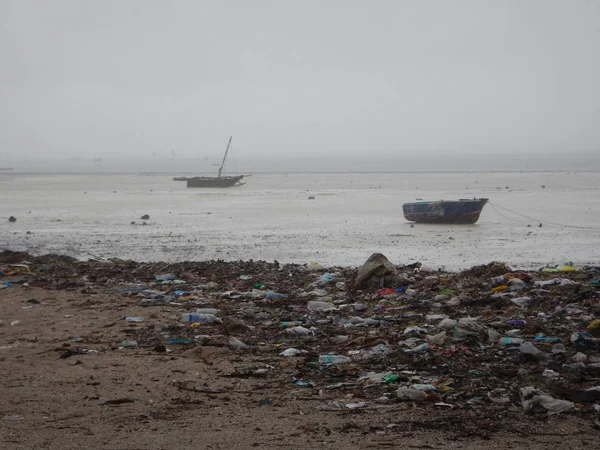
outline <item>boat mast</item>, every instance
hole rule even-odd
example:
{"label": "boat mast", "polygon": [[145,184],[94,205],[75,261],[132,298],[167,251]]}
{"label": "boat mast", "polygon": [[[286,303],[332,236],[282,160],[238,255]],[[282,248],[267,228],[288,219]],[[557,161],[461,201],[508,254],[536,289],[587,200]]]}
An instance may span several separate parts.
{"label": "boat mast", "polygon": [[232,140],[232,136],[230,136],[230,138],[228,142],[225,154],[221,165],[218,171],[218,177],[221,177],[221,174],[225,164],[227,156],[230,146]]}

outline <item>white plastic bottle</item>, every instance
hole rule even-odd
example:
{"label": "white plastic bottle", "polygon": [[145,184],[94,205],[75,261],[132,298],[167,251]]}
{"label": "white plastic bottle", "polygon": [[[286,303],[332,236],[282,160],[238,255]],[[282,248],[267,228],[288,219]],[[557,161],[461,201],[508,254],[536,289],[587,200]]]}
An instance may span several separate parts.
{"label": "white plastic bottle", "polygon": [[319,358],[319,363],[322,365],[333,365],[350,363],[352,361],[349,357],[337,355],[320,355]]}
{"label": "white plastic bottle", "polygon": [[220,321],[214,314],[204,314],[186,313],[182,315],[181,322],[195,323],[208,324]]}

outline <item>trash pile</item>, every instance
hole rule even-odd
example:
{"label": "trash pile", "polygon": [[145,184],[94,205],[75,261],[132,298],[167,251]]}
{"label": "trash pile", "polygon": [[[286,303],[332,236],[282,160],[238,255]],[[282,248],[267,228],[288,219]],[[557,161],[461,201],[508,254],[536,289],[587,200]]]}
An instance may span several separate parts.
{"label": "trash pile", "polygon": [[[495,261],[456,274],[427,268],[421,264],[395,265],[382,254],[373,254],[359,269],[327,267],[315,262],[299,265],[250,261],[226,262],[138,263],[118,260],[78,262],[66,257],[47,256],[37,257],[5,251],[0,254],[0,288],[11,289],[35,286],[53,289],[74,289],[85,294],[107,294],[140,308],[141,314],[122,318],[133,327],[123,341],[111,343],[114,349],[180,354],[205,348],[227,348],[244,363],[236,370],[245,376],[263,377],[270,382],[318,399],[322,410],[358,410],[379,408],[408,401],[433,410],[484,411],[521,410],[524,415],[587,414],[600,427],[600,266],[576,267],[571,263],[522,272]],[[71,354],[86,353],[85,340],[69,350]],[[248,366],[254,360],[262,363]]]}

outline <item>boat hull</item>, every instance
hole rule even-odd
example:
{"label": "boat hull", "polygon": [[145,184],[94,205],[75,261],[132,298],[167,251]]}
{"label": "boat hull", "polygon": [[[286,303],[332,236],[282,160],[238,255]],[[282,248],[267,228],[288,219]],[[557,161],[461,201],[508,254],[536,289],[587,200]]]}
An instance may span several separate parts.
{"label": "boat hull", "polygon": [[236,176],[210,177],[193,177],[185,179],[188,188],[227,188],[235,186],[237,184],[243,184],[239,182],[243,179],[243,175]]}
{"label": "boat hull", "polygon": [[480,199],[449,201],[424,201],[404,204],[403,209],[404,217],[409,221],[420,223],[443,224],[473,224],[478,221],[483,208],[489,199]]}

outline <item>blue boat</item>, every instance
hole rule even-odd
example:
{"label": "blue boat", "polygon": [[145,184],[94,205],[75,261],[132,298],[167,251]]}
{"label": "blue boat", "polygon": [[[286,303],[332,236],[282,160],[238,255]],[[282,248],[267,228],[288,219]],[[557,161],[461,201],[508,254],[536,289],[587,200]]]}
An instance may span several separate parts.
{"label": "blue boat", "polygon": [[419,223],[450,224],[473,224],[477,222],[479,218],[483,208],[488,201],[486,198],[472,199],[461,199],[454,201],[422,201],[403,204],[403,213],[406,220]]}

